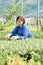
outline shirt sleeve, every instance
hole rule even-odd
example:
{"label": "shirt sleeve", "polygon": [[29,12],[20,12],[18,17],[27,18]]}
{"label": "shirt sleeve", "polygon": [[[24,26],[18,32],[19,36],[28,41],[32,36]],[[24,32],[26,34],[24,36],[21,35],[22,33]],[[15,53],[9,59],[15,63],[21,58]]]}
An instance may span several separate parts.
{"label": "shirt sleeve", "polygon": [[18,26],[16,26],[11,33],[11,36],[15,36],[18,32]]}

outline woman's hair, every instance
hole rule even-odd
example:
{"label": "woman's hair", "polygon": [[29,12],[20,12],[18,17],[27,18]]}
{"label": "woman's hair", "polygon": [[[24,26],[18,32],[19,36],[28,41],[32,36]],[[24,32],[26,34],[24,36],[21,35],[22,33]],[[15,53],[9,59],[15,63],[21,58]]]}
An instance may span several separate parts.
{"label": "woman's hair", "polygon": [[16,22],[20,19],[22,22],[23,20],[23,26],[25,23],[25,18],[23,16],[19,16],[16,18]]}

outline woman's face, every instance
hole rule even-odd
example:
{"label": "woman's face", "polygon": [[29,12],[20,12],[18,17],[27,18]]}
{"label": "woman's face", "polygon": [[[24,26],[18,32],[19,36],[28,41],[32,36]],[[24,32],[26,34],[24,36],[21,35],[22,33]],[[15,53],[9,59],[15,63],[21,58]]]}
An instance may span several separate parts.
{"label": "woman's face", "polygon": [[21,27],[22,27],[23,23],[23,21],[22,21],[19,19],[18,18],[17,25]]}

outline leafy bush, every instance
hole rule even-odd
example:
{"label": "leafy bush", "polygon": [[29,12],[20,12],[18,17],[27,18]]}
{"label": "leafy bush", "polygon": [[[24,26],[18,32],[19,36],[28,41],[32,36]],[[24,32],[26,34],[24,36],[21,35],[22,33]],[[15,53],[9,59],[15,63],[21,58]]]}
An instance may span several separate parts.
{"label": "leafy bush", "polygon": [[19,15],[23,15],[23,6],[24,8],[23,3],[17,3],[19,4],[11,3],[10,7],[8,8],[10,9],[5,9],[5,7],[3,11],[4,13],[5,15],[6,13],[5,18],[8,20],[12,20],[13,19],[14,21],[14,17],[15,18]]}
{"label": "leafy bush", "polygon": [[4,30],[4,24],[3,26],[2,22],[0,22],[0,29],[1,31]]}
{"label": "leafy bush", "polygon": [[39,32],[38,30],[37,32],[33,32],[34,37],[39,39],[43,39],[43,32],[41,31]]}
{"label": "leafy bush", "polygon": [[[7,63],[7,65],[13,65],[14,65],[17,61],[18,65],[28,65],[26,64],[28,63],[30,65],[43,65],[43,56],[42,58],[43,54],[43,40],[39,39],[41,40],[37,39],[28,39],[26,40],[19,40],[13,41],[15,40],[10,41],[6,40],[0,41],[0,54],[5,60],[3,64],[2,65],[5,63]],[[31,58],[30,61],[29,59],[27,63],[27,56],[26,58],[24,55],[28,54],[26,55],[31,54]],[[21,56],[22,54],[22,58]],[[1,57],[1,59],[2,59],[2,58]],[[19,63],[20,63],[21,64],[19,64]],[[0,63],[0,65],[1,65],[1,64]],[[14,63],[14,64],[13,64],[13,63]]]}
{"label": "leafy bush", "polygon": [[1,54],[0,57],[0,65],[5,65],[5,59]]}

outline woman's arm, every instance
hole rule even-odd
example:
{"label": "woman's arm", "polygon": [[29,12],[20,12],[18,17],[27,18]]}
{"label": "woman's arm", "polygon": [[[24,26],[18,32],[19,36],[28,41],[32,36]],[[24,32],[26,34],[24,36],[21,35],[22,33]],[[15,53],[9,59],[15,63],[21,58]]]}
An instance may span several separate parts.
{"label": "woman's arm", "polygon": [[18,26],[16,26],[13,31],[5,36],[5,38],[9,38],[8,39],[11,37],[16,35],[18,31]]}
{"label": "woman's arm", "polygon": [[12,36],[15,36],[18,32],[18,30],[19,26],[16,26],[10,34],[12,34]]}

